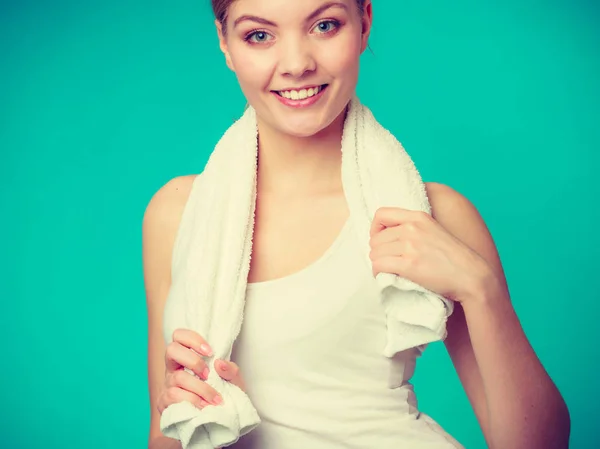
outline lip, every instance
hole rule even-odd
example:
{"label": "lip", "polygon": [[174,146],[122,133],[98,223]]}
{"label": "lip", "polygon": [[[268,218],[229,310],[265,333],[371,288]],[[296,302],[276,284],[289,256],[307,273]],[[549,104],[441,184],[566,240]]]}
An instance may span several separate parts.
{"label": "lip", "polygon": [[[325,85],[318,94],[308,98],[301,100],[296,100],[288,99],[279,95],[276,91],[272,91],[272,93],[283,105],[288,106],[294,108],[303,108],[311,106],[320,100],[320,99],[328,89],[329,85]],[[318,85],[315,87],[319,87]]]}

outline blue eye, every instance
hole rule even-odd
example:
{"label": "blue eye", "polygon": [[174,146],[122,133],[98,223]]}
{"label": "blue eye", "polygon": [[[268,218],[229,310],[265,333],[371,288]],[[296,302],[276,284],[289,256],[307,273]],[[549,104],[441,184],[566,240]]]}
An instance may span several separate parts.
{"label": "blue eye", "polygon": [[[268,42],[271,35],[265,31],[259,30],[253,30],[244,37],[244,41],[245,41],[251,44],[259,44]],[[323,20],[315,26],[314,30],[318,30],[318,34],[329,34],[337,30],[340,26],[340,22],[333,20]]]}
{"label": "blue eye", "polygon": [[339,27],[339,23],[337,21],[331,20],[326,20],[321,22],[315,27],[322,33],[328,33]]}
{"label": "blue eye", "polygon": [[258,43],[266,42],[268,40],[269,34],[263,31],[254,31],[250,33],[243,39],[246,41],[252,41]]}

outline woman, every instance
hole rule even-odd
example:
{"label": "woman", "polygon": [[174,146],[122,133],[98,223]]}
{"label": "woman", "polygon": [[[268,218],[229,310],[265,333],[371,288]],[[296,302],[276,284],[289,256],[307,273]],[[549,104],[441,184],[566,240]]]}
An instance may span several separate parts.
{"label": "woman", "polygon": [[[510,300],[504,274],[493,240],[475,207],[463,195],[440,183],[425,183],[433,215],[396,208],[379,208],[373,222],[370,242],[372,267],[363,265],[349,230],[349,212],[342,188],[340,143],[346,107],[354,92],[358,76],[360,56],[367,46],[372,20],[371,0],[212,0],[220,43],[228,67],[236,73],[241,89],[257,113],[259,136],[258,196],[245,319],[230,362],[218,360],[210,367],[199,354],[210,355],[210,343],[191,330],[179,329],[173,334],[173,342],[166,348],[162,334],[162,314],[169,286],[172,245],[194,176],[174,178],[156,193],[148,205],[143,224],[144,263],[149,321],[149,381],[152,410],[149,448],[180,448],[180,442],[162,436],[159,426],[161,412],[171,403],[188,400],[200,408],[223,401],[205,381],[207,370],[215,369],[220,376],[247,391],[263,420],[259,427],[239,440],[233,447],[271,449],[302,448],[456,448],[463,447],[418,408],[410,382],[417,355],[416,350],[401,352],[392,361],[379,354],[386,333],[382,308],[371,295],[372,277],[380,272],[397,273],[456,302],[455,311],[447,323],[448,335],[445,343],[489,446],[495,449],[567,448],[570,429],[569,413],[561,395],[541,365],[522,330]],[[277,321],[264,325],[265,312],[277,316]],[[200,378],[188,374],[183,367],[193,370]],[[338,286],[351,285],[343,291]]]}

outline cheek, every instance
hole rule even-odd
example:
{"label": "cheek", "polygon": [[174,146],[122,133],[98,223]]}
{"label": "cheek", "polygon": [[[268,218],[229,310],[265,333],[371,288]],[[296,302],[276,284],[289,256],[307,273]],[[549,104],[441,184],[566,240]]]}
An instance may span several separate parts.
{"label": "cheek", "polygon": [[341,53],[332,57],[330,56],[327,63],[331,70],[338,74],[342,78],[346,76],[354,76],[358,69],[359,63],[359,59],[358,55],[350,54],[341,54]]}
{"label": "cheek", "polygon": [[242,86],[263,86],[268,82],[272,69],[271,70],[272,62],[265,54],[261,55],[260,52],[254,52],[241,48],[231,48],[230,54],[237,78]]}
{"label": "cheek", "polygon": [[319,65],[326,69],[327,72],[337,75],[341,78],[348,77],[354,77],[358,70],[361,45],[360,40],[353,36],[349,36],[344,39],[340,39],[336,41],[330,46],[324,47],[319,60]]}

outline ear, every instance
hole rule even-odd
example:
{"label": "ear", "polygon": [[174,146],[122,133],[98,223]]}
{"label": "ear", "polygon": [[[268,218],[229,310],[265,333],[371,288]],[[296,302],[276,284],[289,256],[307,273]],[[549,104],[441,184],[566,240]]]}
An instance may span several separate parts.
{"label": "ear", "polygon": [[230,70],[235,71],[230,55],[228,51],[228,48],[225,36],[224,36],[221,22],[219,20],[215,20],[215,23],[217,30],[219,41],[219,46],[225,57],[226,63]]}
{"label": "ear", "polygon": [[372,12],[372,0],[365,0],[364,9],[362,20],[362,26],[361,49],[361,53],[364,52],[368,45],[368,41],[372,25],[372,21],[373,17]]}

